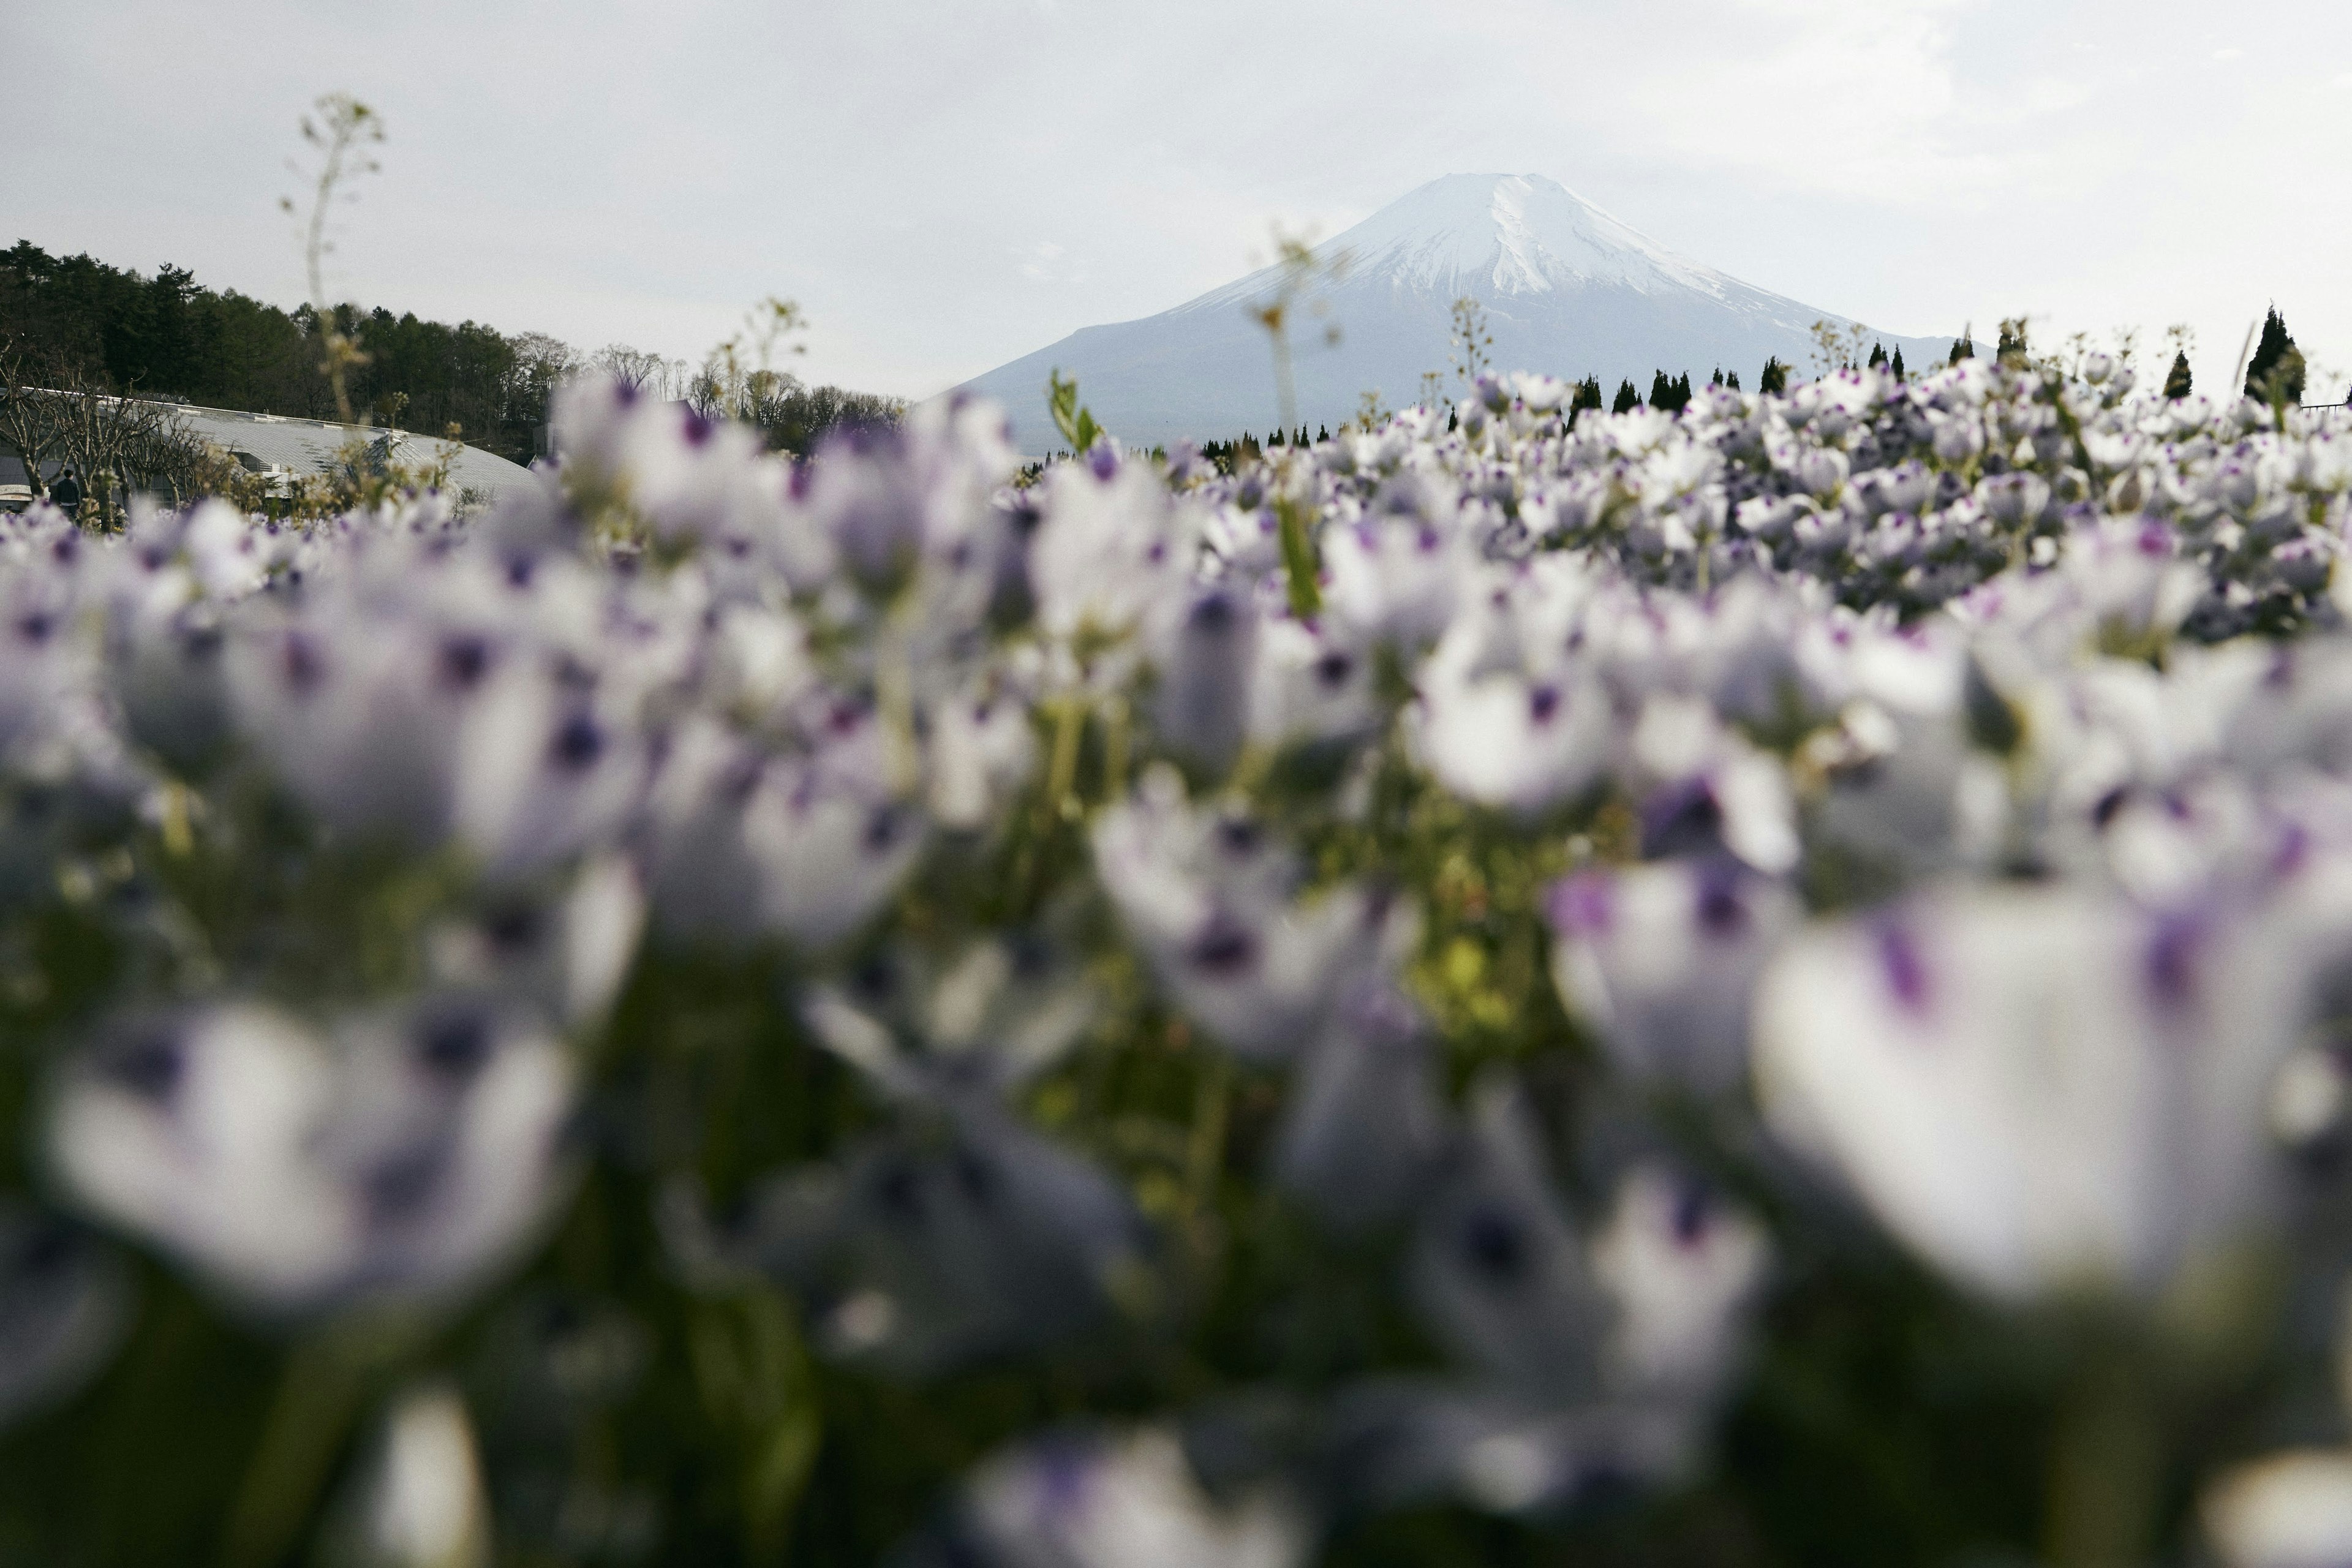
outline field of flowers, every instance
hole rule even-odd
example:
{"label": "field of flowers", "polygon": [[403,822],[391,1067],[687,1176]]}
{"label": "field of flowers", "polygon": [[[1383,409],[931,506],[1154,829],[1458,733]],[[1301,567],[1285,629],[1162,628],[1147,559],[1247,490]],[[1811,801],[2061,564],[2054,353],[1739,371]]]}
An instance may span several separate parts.
{"label": "field of flowers", "polygon": [[2069,367],[1969,361],[1919,381],[1846,372],[1772,397],[1707,389],[1681,414],[1562,415],[1568,384],[1526,374],[1232,473],[1100,443],[1023,486],[993,408],[939,404],[795,466],[737,427],[593,383],[569,391],[541,493],[464,521],[435,496],[277,531],[215,502],[93,536],[40,507],[0,532],[0,1563],[874,1563],[1055,1568],[1517,1563],[2339,1563],[2352,1559],[2352,1474],[2339,1356],[2352,1236],[2352,576],[2343,572],[2352,433],[2297,409],[2152,397],[2096,353]]}

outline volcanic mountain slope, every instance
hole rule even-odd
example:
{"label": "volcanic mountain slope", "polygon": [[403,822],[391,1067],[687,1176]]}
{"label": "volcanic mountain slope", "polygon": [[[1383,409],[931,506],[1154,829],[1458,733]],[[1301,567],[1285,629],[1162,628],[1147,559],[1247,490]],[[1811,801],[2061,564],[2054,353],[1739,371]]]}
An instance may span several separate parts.
{"label": "volcanic mountain slope", "polygon": [[[1753,287],[1674,253],[1543,175],[1455,174],[1430,182],[1316,249],[1318,260],[1345,266],[1311,296],[1322,314],[1297,310],[1291,331],[1299,419],[1312,427],[1349,418],[1369,389],[1394,408],[1418,400],[1423,374],[1449,366],[1453,301],[1467,294],[1483,305],[1494,343],[1487,359],[1496,368],[1538,370],[1566,378],[1599,375],[1607,397],[1628,377],[1645,396],[1655,370],[1704,381],[1716,366],[1737,371],[1750,389],[1769,355],[1807,371],[1815,321],[1848,325],[1847,319]],[[1058,443],[1045,404],[1049,372],[1076,375],[1084,399],[1106,427],[1134,444],[1269,430],[1279,421],[1269,340],[1250,311],[1276,296],[1282,274],[1269,267],[1151,318],[1087,328],[964,384],[1005,405],[1024,449],[1040,452]],[[1872,333],[1914,365],[1941,364],[1952,340]],[[1327,323],[1340,329],[1337,345],[1323,342]]]}

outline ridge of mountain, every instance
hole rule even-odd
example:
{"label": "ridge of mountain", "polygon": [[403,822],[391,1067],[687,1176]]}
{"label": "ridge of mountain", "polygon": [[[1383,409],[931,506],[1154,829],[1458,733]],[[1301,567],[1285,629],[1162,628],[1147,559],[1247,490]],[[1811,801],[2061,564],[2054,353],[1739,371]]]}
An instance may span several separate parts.
{"label": "ridge of mountain", "polygon": [[[1291,333],[1298,419],[1311,426],[1335,425],[1356,413],[1363,392],[1378,391],[1390,407],[1417,400],[1423,373],[1449,365],[1454,300],[1466,294],[1484,308],[1495,344],[1486,358],[1497,368],[1601,378],[1605,395],[1628,378],[1645,395],[1655,371],[1703,379],[1716,367],[1737,371],[1749,386],[1769,355],[1804,368],[1818,320],[1850,327],[1849,319],[1752,286],[1676,253],[1540,174],[1444,175],[1418,187],[1315,249],[1321,279],[1312,298],[1340,339],[1328,345],[1312,328]],[[1283,273],[1268,266],[1149,318],[1086,328],[962,384],[1005,405],[1023,448],[1039,452],[1056,443],[1044,393],[1051,371],[1077,377],[1083,398],[1106,427],[1133,443],[1214,438],[1279,423],[1269,341],[1250,312],[1275,296]],[[1872,333],[1916,363],[1941,363],[1951,339]]]}

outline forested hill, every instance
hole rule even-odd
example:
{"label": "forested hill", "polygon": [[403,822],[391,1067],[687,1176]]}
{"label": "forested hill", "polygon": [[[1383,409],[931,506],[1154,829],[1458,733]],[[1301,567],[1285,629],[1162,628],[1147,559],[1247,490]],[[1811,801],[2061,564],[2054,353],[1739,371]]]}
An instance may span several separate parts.
{"label": "forested hill", "polygon": [[[205,288],[186,269],[167,265],[150,277],[81,255],[57,258],[22,240],[0,255],[0,333],[35,359],[60,362],[101,376],[117,390],[256,412],[331,419],[336,411],[315,341],[316,316],[308,305],[290,312],[236,291]],[[360,418],[437,434],[455,422],[468,442],[529,462],[551,389],[580,360],[568,345],[541,333],[507,334],[471,321],[456,325],[346,306],[338,312],[370,360],[351,376],[352,401]]]}

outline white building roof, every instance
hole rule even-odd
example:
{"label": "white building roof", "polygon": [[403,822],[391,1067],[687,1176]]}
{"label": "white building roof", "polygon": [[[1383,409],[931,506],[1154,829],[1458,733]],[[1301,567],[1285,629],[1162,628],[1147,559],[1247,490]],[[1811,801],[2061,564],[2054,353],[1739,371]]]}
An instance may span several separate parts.
{"label": "white building roof", "polygon": [[[393,456],[406,464],[434,462],[444,444],[441,438],[404,431],[173,403],[164,405],[202,439],[234,455],[249,457],[248,468],[281,468],[301,476],[320,471],[333,464],[340,450],[354,437],[372,445],[389,438]],[[449,483],[455,489],[474,491],[485,504],[495,502],[505,490],[530,482],[529,469],[506,458],[475,447],[460,445],[450,464]],[[12,454],[0,454],[0,485],[24,483],[23,464]],[[44,465],[44,472],[53,473],[58,466],[55,460]]]}
{"label": "white building roof", "polygon": [[[404,431],[174,404],[173,408],[200,437],[236,455],[249,454],[264,467],[283,468],[301,475],[319,471],[331,465],[341,448],[355,437],[372,444],[390,437],[394,457],[410,464],[434,461],[444,443],[438,438]],[[530,482],[528,468],[476,447],[460,445],[450,465],[449,480],[453,488],[474,490],[485,502],[495,501],[505,489]]]}

